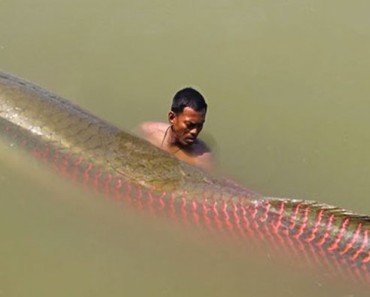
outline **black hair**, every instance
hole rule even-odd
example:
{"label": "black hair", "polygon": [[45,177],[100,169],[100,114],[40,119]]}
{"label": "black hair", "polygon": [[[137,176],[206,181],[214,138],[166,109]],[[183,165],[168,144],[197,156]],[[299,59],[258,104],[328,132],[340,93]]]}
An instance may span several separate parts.
{"label": "black hair", "polygon": [[189,107],[198,112],[204,110],[206,113],[207,109],[207,105],[203,96],[196,90],[190,87],[189,87],[182,89],[176,93],[173,99],[171,107],[171,111],[177,114],[182,113],[185,107]]}

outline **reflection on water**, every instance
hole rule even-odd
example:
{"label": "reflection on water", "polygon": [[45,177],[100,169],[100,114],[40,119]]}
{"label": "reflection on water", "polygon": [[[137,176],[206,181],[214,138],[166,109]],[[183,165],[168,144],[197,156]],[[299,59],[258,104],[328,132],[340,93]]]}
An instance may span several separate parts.
{"label": "reflection on water", "polygon": [[[370,107],[369,66],[370,25],[368,14],[370,4],[359,0],[348,2],[308,0],[302,1],[158,1],[155,5],[149,1],[46,1],[2,0],[0,4],[0,68],[39,83],[76,102],[104,118],[126,128],[135,127],[140,121],[165,119],[171,96],[181,87],[191,84],[199,88],[208,99],[210,108],[205,131],[216,143],[221,171],[237,178],[254,190],[269,195],[314,199],[370,214],[370,202],[366,198],[370,192],[368,180],[370,164],[368,127],[370,119],[367,114]],[[345,296],[366,294],[324,283],[270,263],[267,256],[256,260],[220,243],[214,244],[202,235],[184,233],[165,221],[147,219],[63,182],[20,157],[18,153],[5,151],[0,165],[1,203],[0,209],[2,242],[0,252],[0,296],[103,295],[211,296]]]}

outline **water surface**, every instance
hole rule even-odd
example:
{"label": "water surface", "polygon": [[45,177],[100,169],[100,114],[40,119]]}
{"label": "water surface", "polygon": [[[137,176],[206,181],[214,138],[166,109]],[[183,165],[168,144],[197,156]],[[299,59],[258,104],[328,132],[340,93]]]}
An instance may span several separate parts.
{"label": "water surface", "polygon": [[[370,102],[369,98],[370,4],[366,1],[221,1],[115,1],[1,0],[0,5],[0,68],[33,81],[77,103],[101,117],[126,129],[133,129],[143,120],[165,120],[172,96],[181,87],[191,85],[203,92],[210,106],[204,136],[217,153],[220,173],[233,177],[252,189],[271,196],[314,199],[370,215],[369,153]],[[212,295],[263,296],[345,296],[354,292],[291,273],[281,275],[279,266],[268,265],[268,257],[260,260],[261,265],[239,255],[235,250],[196,240],[197,235],[185,235],[160,220],[146,220],[129,211],[123,211],[113,204],[73,186],[48,173],[12,150],[3,149],[0,168],[2,252],[1,256],[0,291],[4,296],[115,295],[196,296]]]}

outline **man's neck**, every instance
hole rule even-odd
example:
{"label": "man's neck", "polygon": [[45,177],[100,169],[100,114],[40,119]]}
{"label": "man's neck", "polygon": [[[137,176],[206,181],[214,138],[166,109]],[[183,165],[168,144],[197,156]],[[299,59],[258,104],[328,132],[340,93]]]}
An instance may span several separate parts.
{"label": "man's neck", "polygon": [[162,141],[161,146],[161,148],[167,151],[172,154],[176,154],[178,151],[182,149],[182,147],[180,143],[177,140],[173,130],[172,131],[172,126],[168,126],[168,127],[165,131]]}

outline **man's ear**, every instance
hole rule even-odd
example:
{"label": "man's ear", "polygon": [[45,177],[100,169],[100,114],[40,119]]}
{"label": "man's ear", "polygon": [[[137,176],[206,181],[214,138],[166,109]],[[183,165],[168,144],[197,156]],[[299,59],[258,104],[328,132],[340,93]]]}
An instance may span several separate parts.
{"label": "man's ear", "polygon": [[176,114],[172,111],[171,110],[168,114],[168,121],[170,124],[174,124],[174,122],[176,118]]}

